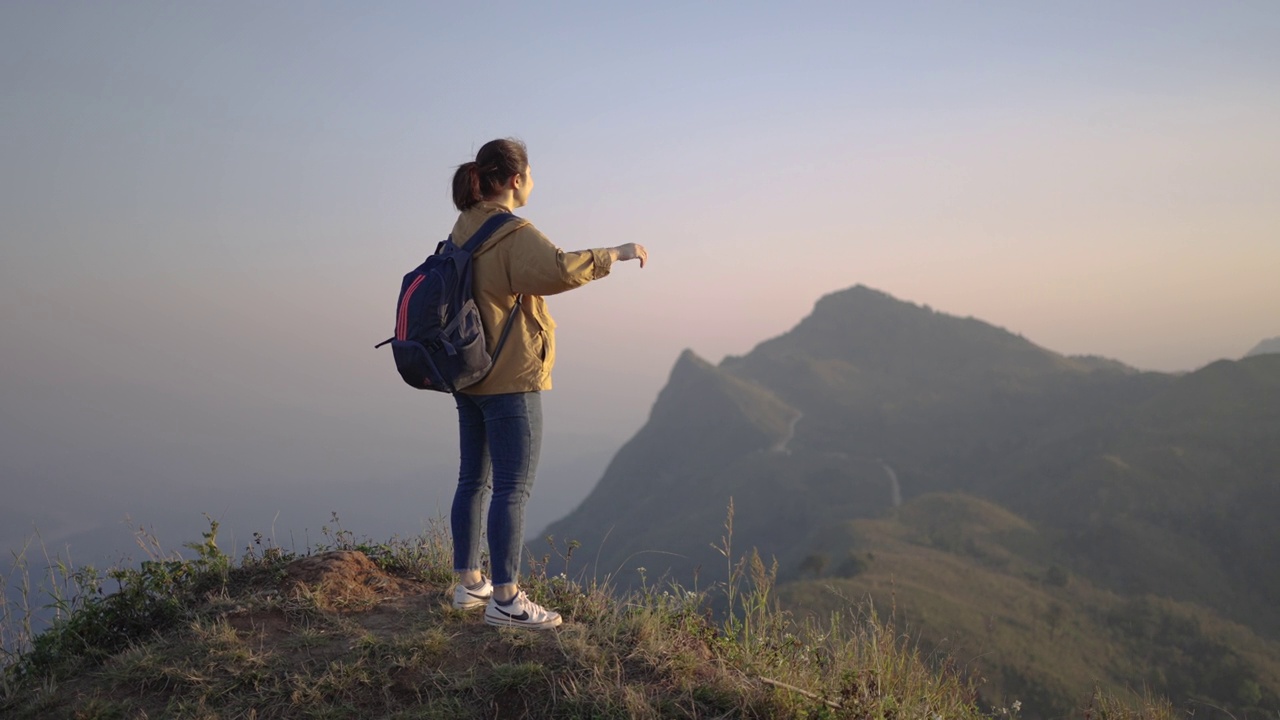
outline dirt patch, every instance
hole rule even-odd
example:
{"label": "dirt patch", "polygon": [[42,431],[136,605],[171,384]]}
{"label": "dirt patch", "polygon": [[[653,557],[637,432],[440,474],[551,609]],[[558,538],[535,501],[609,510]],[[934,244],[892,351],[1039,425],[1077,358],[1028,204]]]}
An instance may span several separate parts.
{"label": "dirt patch", "polygon": [[312,598],[320,608],[328,611],[359,612],[374,607],[384,599],[421,594],[428,591],[428,587],[420,583],[387,574],[361,551],[342,550],[328,552],[299,559],[286,566],[282,589],[285,594],[292,597],[307,596]]}
{"label": "dirt patch", "polygon": [[393,637],[414,628],[421,629],[431,626],[437,626],[444,623],[443,613],[447,612],[447,604],[437,589],[424,585],[420,590],[423,594],[387,599],[381,602],[378,607],[360,616],[356,621],[360,627],[384,639]]}
{"label": "dirt patch", "polygon": [[225,615],[226,620],[242,637],[255,636],[272,643],[277,642],[290,634],[290,627],[284,613],[279,610],[256,611],[246,609]]}

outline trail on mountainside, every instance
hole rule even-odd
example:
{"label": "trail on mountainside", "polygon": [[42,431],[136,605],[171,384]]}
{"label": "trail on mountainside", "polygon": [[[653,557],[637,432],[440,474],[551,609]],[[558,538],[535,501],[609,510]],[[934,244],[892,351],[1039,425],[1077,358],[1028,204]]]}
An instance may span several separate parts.
{"label": "trail on mountainside", "polygon": [[770,450],[772,452],[786,454],[790,455],[791,451],[789,445],[795,435],[795,430],[798,423],[803,417],[803,413],[797,410],[795,415],[788,424],[786,435],[777,442]]}

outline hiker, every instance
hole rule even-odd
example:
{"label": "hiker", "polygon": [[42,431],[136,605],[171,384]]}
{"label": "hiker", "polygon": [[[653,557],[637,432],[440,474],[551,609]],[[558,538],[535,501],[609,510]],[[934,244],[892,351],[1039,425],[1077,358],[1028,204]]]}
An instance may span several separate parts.
{"label": "hiker", "polygon": [[[451,512],[455,572],[459,574],[452,605],[458,609],[485,607],[485,622],[495,625],[547,629],[561,625],[560,615],[529,600],[517,583],[523,545],[524,513],[539,458],[542,433],[541,391],[552,389],[551,373],[555,358],[554,325],[543,296],[560,293],[607,276],[614,262],[638,259],[643,268],[648,256],[644,247],[636,243],[574,252],[563,252],[526,220],[519,219],[505,223],[474,253],[474,291],[489,349],[498,346],[499,334],[510,318],[511,326],[487,378],[454,394],[458,411],[461,459],[459,477]],[[452,181],[453,201],[461,213],[451,233],[452,242],[461,247],[492,215],[511,212],[525,205],[534,185],[524,143],[513,139],[497,139],[482,145],[474,161],[458,166]],[[480,568],[481,513],[484,497],[493,490],[488,515],[488,540],[492,578],[485,578]]]}

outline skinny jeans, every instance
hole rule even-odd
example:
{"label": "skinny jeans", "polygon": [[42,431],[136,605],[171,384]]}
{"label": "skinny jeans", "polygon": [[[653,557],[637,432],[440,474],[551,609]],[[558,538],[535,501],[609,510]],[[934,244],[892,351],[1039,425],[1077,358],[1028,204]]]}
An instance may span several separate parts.
{"label": "skinny jeans", "polygon": [[460,472],[451,512],[455,571],[480,570],[481,523],[485,499],[492,493],[488,511],[488,545],[493,585],[516,584],[523,549],[524,513],[539,459],[542,433],[542,410],[540,392],[531,392],[491,395],[468,395],[455,392],[460,434]]}

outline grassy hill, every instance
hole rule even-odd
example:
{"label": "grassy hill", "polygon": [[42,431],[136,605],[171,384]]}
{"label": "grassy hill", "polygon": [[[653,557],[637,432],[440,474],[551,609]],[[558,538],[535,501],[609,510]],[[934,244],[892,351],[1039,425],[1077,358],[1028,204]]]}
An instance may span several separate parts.
{"label": "grassy hill", "polygon": [[1130,688],[1148,688],[1196,709],[1198,717],[1215,716],[1224,699],[1233,711],[1266,716],[1280,689],[1280,645],[1201,606],[1149,595],[1123,596],[1101,587],[1053,562],[1052,542],[1030,523],[1000,507],[964,494],[917,497],[882,519],[852,521],[825,538],[836,562],[809,564],[809,575],[779,588],[784,607],[820,617],[849,603],[870,600],[884,612],[891,607],[898,624],[919,632],[923,647],[947,653],[962,664],[977,669],[985,679],[981,693],[988,703],[999,704],[1017,698],[1047,717],[1065,717],[1098,685],[1123,695]]}
{"label": "grassy hill", "polygon": [[[7,718],[714,718],[1018,718],[1019,705],[982,709],[970,681],[945,656],[925,656],[911,637],[870,614],[831,613],[821,623],[794,622],[771,601],[771,575],[755,555],[726,558],[738,568],[730,584],[711,589],[735,598],[725,622],[712,622],[704,611],[709,594],[649,585],[620,598],[605,584],[575,582],[556,568],[571,570],[572,555],[537,560],[525,589],[564,613],[567,623],[556,631],[504,630],[484,625],[478,613],[453,610],[449,604],[452,577],[448,539],[440,532],[375,545],[339,531],[331,543],[299,556],[258,544],[236,563],[216,546],[216,524],[186,562],[171,555],[111,573],[121,587],[111,595],[95,592],[101,576],[79,573],[71,584],[76,592],[60,621],[0,664],[0,714]],[[1096,693],[1077,708],[1089,718],[1163,720],[1174,717],[1167,704],[1153,699],[1131,704]]]}

